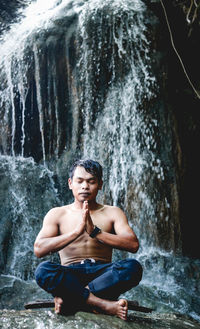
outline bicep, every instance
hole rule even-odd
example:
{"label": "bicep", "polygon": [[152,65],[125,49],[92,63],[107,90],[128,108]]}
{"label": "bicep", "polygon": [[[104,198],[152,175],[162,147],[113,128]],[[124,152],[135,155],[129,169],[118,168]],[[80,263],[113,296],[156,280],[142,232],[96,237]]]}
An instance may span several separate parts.
{"label": "bicep", "polygon": [[54,219],[50,217],[52,216],[46,216],[44,219],[42,228],[39,233],[36,239],[36,241],[40,239],[53,237],[58,235],[58,226],[55,220],[52,220]]}
{"label": "bicep", "polygon": [[134,232],[133,231],[129,225],[128,222],[127,218],[123,211],[119,208],[117,208],[117,209],[114,220],[114,228],[115,232],[117,235],[126,234],[130,234],[134,236],[135,236]]}

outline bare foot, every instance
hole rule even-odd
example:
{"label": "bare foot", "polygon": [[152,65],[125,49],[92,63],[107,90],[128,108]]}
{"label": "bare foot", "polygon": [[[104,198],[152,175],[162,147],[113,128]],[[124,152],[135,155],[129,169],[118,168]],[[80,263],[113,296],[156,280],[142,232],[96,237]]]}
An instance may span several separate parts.
{"label": "bare foot", "polygon": [[104,313],[110,315],[115,315],[122,319],[123,320],[127,320],[128,306],[128,301],[125,299],[121,299],[117,301],[111,301],[99,298],[91,293],[90,294],[87,300],[87,304],[94,307],[94,308],[97,312]]}
{"label": "bare foot", "polygon": [[63,302],[62,298],[58,297],[56,297],[54,298],[55,306],[55,313],[60,314],[61,313],[61,309]]}
{"label": "bare foot", "polygon": [[123,299],[121,299],[117,301],[105,301],[105,312],[108,314],[112,315],[116,315],[123,320],[127,320],[128,307],[128,303],[127,300]]}

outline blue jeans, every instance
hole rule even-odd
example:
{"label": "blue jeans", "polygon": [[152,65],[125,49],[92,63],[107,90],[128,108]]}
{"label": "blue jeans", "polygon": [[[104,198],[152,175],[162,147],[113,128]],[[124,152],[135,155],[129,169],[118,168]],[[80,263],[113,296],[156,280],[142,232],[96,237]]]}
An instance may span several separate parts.
{"label": "blue jeans", "polygon": [[[84,305],[86,300],[88,297],[90,292],[99,297],[110,300],[115,300],[123,293],[138,285],[142,277],[142,268],[139,262],[134,259],[126,259],[110,263],[104,263],[98,260],[94,263],[89,260],[85,260],[83,264],[79,263],[76,263],[65,266],[47,261],[40,263],[36,269],[35,274],[36,281],[41,288],[54,296],[61,297],[65,303],[70,301],[71,306],[76,305],[78,310],[80,305]],[[86,288],[87,285],[90,289]]]}

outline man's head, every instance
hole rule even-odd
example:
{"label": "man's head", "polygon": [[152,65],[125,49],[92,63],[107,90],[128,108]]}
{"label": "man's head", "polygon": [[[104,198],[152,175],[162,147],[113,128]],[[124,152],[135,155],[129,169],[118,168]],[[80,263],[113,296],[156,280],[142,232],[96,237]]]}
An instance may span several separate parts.
{"label": "man's head", "polygon": [[69,173],[69,177],[73,180],[74,173],[77,167],[83,167],[87,172],[91,174],[97,178],[99,183],[103,182],[102,181],[102,166],[96,161],[89,159],[85,160],[78,160],[74,162],[74,163],[71,167]]}
{"label": "man's head", "polygon": [[102,181],[102,169],[101,165],[97,162],[92,160],[77,160],[73,165],[70,170],[69,174],[70,178],[68,180],[69,188],[71,189],[75,199],[81,202],[86,201],[95,201],[99,190],[101,190],[103,182]]}

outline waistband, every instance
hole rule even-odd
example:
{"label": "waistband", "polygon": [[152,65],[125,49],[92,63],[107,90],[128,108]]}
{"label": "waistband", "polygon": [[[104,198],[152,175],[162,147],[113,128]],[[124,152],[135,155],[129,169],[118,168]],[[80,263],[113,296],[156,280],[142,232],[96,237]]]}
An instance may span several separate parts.
{"label": "waistband", "polygon": [[71,266],[72,264],[72,266],[76,265],[91,264],[107,264],[107,262],[104,262],[100,260],[96,260],[92,258],[86,258],[88,259],[84,259],[79,262],[76,262],[68,265]]}
{"label": "waistband", "polygon": [[92,263],[96,263],[97,261],[96,260],[92,258],[87,258],[89,259],[85,259],[80,262],[80,264]]}

